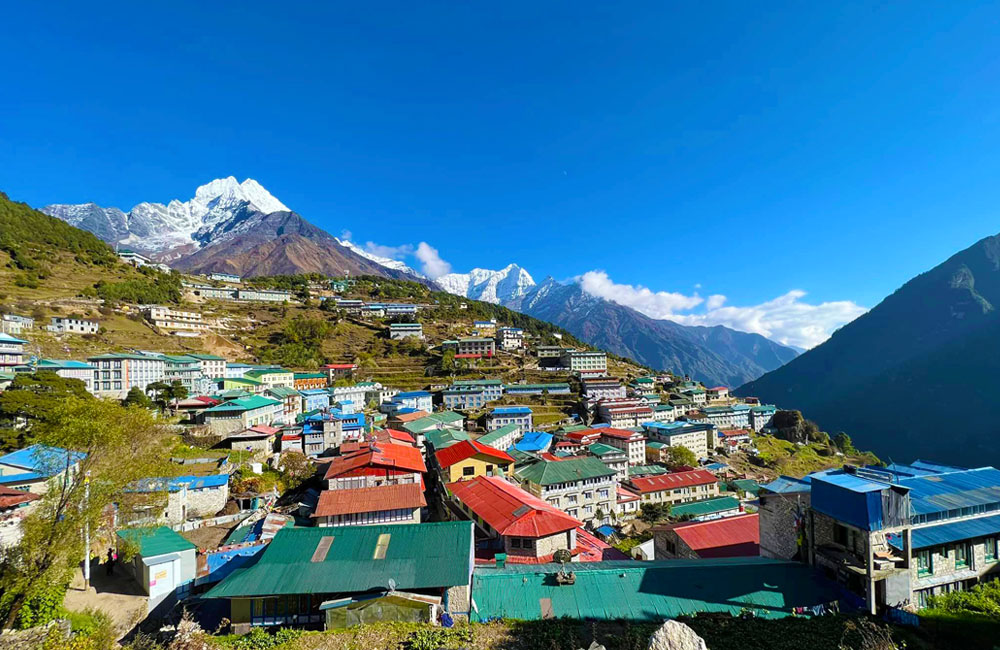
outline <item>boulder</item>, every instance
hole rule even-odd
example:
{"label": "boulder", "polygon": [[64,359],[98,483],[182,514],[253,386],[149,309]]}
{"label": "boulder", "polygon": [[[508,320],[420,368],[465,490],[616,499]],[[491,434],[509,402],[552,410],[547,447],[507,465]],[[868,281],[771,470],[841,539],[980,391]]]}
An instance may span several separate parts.
{"label": "boulder", "polygon": [[674,620],[668,620],[651,636],[647,650],[708,650],[705,642],[694,630],[687,625]]}

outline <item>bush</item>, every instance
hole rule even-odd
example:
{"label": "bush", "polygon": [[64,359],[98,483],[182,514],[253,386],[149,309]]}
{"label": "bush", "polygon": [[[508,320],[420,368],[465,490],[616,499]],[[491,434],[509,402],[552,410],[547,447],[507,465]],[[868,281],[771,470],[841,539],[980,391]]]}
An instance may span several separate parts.
{"label": "bush", "polygon": [[261,627],[255,627],[248,634],[228,640],[225,644],[234,650],[267,650],[278,647],[284,644],[297,639],[303,635],[303,630],[284,628],[280,628],[273,635]]}

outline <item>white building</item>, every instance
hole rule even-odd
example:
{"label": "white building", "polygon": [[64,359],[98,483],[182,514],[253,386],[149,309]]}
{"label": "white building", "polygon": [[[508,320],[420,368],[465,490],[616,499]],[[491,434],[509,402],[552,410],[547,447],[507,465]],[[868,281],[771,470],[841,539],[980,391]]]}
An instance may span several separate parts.
{"label": "white building", "polygon": [[138,354],[108,353],[89,357],[88,362],[94,367],[93,376],[93,392],[99,396],[123,399],[131,388],[137,387],[144,391],[149,384],[156,382],[163,382],[165,378],[165,359]]}
{"label": "white building", "polygon": [[603,374],[607,372],[607,355],[602,352],[597,352],[570,350],[564,350],[560,356],[560,364],[574,372],[578,372],[596,374]]}
{"label": "white building", "polygon": [[516,425],[519,429],[519,434],[525,434],[533,429],[532,411],[529,407],[519,406],[511,406],[509,407],[498,407],[493,409],[487,416],[487,430],[492,432],[502,427],[510,425]]}
{"label": "white building", "polygon": [[83,382],[88,392],[93,392],[94,366],[81,361],[67,360],[40,359],[35,366],[36,371],[54,371],[58,376],[69,379],[77,379]]}
{"label": "white building", "polygon": [[513,350],[523,348],[524,333],[521,328],[506,327],[498,328],[497,335],[497,341],[501,349],[506,350]]}
{"label": "white building", "polygon": [[95,321],[53,316],[47,328],[50,332],[59,333],[90,334],[96,334],[99,329],[99,324]]}
{"label": "white building", "polygon": [[198,334],[209,329],[203,320],[201,313],[188,311],[175,310],[160,306],[150,306],[145,309],[145,317],[156,327],[169,333],[180,334]]}
{"label": "white building", "polygon": [[422,327],[421,323],[391,323],[389,334],[391,340],[401,340],[410,337],[414,337],[420,339],[424,338]]}
{"label": "white building", "polygon": [[0,368],[23,365],[24,361],[24,347],[28,342],[5,333],[0,333]]}
{"label": "white building", "polygon": [[32,330],[34,327],[34,319],[29,317],[22,316],[14,314],[3,314],[0,318],[0,333],[8,334],[14,336],[20,336],[23,332]]}

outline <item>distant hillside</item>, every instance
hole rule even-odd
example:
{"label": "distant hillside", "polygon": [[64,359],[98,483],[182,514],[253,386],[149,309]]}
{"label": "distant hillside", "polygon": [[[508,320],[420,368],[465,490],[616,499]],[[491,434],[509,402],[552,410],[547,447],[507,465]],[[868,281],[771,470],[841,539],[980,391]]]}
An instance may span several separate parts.
{"label": "distant hillside", "polygon": [[691,376],[710,385],[738,386],[795,358],[797,352],[758,335],[740,332],[723,327],[688,327],[669,321],[652,319],[630,308],[587,294],[576,284],[561,285],[550,279],[532,288],[522,299],[510,305],[515,309],[566,328],[580,339],[592,345],[638,361],[648,366]]}
{"label": "distant hillside", "polygon": [[168,203],[142,202],[126,212],[114,207],[103,208],[93,203],[47,205],[42,211],[95,234],[109,243],[140,251],[175,268],[199,273],[224,272],[248,276],[318,272],[334,276],[368,274],[428,281],[401,263],[372,255],[347,242],[342,242],[293,212],[252,178],[239,183],[232,177],[214,180],[197,188],[194,197],[184,202],[175,199]]}
{"label": "distant hillside", "polygon": [[357,275],[378,275],[400,279],[415,278],[405,272],[387,268],[358,254],[321,229],[313,225],[294,212],[277,212],[265,214],[249,207],[241,207],[230,220],[203,234],[205,245],[195,252],[172,262],[172,266],[186,271],[200,273],[223,272],[247,276],[261,276],[303,273],[321,273],[328,276]]}
{"label": "distant hillside", "polygon": [[827,431],[847,431],[860,447],[871,449],[882,458],[932,457],[939,461],[976,466],[997,462],[996,434],[1000,433],[996,395],[1000,389],[1000,311],[1000,235],[983,240],[908,282],[873,309],[837,332],[826,342],[780,368],[740,388],[739,393],[804,411]]}
{"label": "distant hillside", "polygon": [[80,264],[92,266],[114,266],[117,261],[114,251],[97,237],[33,209],[26,204],[11,201],[7,195],[0,192],[0,249],[9,255],[12,267],[23,272],[23,279],[43,279],[48,273],[55,256],[64,253],[70,255]]}

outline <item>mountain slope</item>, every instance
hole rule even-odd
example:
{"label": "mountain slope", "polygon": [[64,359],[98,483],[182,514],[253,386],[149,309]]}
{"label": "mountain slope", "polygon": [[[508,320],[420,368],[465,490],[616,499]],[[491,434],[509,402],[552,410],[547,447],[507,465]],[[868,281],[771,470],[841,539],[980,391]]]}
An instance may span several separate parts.
{"label": "mountain slope", "polygon": [[418,279],[408,273],[388,268],[359,255],[323,230],[313,225],[294,212],[276,212],[265,214],[244,206],[232,215],[229,220],[200,235],[206,241],[201,249],[176,261],[173,266],[183,270],[200,273],[223,272],[252,276],[316,272],[339,277],[346,272],[352,275],[375,275],[400,279]]}
{"label": "mountain slope", "polygon": [[549,278],[509,307],[565,328],[583,341],[656,368],[686,374],[712,385],[736,386],[779,366],[795,357],[794,351],[758,335],[739,332],[723,327],[689,327],[669,321],[652,319],[632,309],[588,294],[577,284],[562,285]]}
{"label": "mountain slope", "polygon": [[76,205],[58,204],[46,206],[42,211],[95,234],[112,245],[120,244],[147,254],[178,268],[196,272],[226,272],[244,275],[261,275],[318,272],[330,275],[365,274],[427,282],[426,278],[401,263],[366,253],[349,242],[342,242],[294,213],[252,178],[238,183],[234,177],[213,180],[197,189],[193,198],[185,202],[174,200],[167,204],[143,202],[126,213],[116,208],[102,208],[93,203]]}
{"label": "mountain slope", "polygon": [[866,314],[840,329],[826,342],[784,366],[740,388],[739,393],[803,410],[828,431],[846,430],[862,448],[870,448],[882,457],[894,455],[899,458],[931,456],[943,462],[982,465],[998,454],[990,434],[1000,431],[993,397],[1000,388],[1000,354],[995,346],[1000,330],[1000,235],[986,238],[925,273],[915,277]]}

